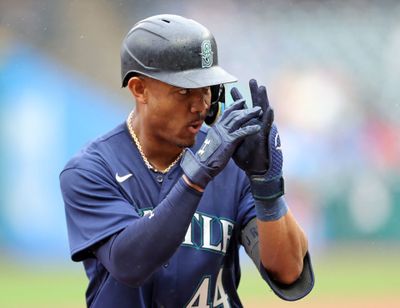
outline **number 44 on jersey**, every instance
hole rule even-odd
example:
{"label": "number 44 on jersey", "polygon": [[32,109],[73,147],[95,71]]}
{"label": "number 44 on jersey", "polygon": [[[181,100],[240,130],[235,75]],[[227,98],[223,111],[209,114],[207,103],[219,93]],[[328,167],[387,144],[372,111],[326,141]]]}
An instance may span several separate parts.
{"label": "number 44 on jersey", "polygon": [[228,297],[223,287],[222,280],[222,268],[218,275],[214,294],[214,298],[212,304],[210,303],[209,292],[210,280],[211,276],[205,276],[200,283],[194,294],[187,305],[184,307],[189,308],[214,308],[218,307],[223,308],[230,308]]}

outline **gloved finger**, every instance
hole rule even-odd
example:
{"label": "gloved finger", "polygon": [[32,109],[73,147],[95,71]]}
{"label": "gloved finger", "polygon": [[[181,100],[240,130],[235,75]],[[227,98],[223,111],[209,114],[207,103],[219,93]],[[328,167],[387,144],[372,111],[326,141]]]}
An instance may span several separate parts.
{"label": "gloved finger", "polygon": [[267,94],[266,87],[264,86],[260,86],[258,89],[258,98],[262,105],[263,104],[265,106],[265,110],[270,107],[270,106]]}
{"label": "gloved finger", "polygon": [[236,101],[243,98],[243,97],[240,92],[236,87],[233,87],[230,92],[233,100]]}
{"label": "gloved finger", "polygon": [[251,79],[249,82],[249,86],[252,100],[253,106],[253,107],[258,106],[260,106],[264,111],[264,107],[260,101],[258,97],[258,85],[256,80],[255,79]]}
{"label": "gloved finger", "polygon": [[233,112],[226,120],[223,125],[229,130],[227,131],[231,132],[240,128],[243,124],[247,122],[251,119],[255,119],[261,116],[262,112],[261,108],[257,106],[257,107],[252,108]]}
{"label": "gloved finger", "polygon": [[232,137],[237,141],[243,140],[246,136],[253,135],[259,132],[261,128],[261,126],[259,125],[248,125],[250,126],[245,126],[240,128],[232,133],[231,136]]}
{"label": "gloved finger", "polygon": [[267,125],[265,126],[271,127],[274,120],[274,110],[272,108],[268,108],[268,109],[265,116],[263,116],[263,122]]}
{"label": "gloved finger", "polygon": [[274,120],[274,112],[272,108],[268,108],[268,109],[265,115],[263,115],[263,120],[262,118],[263,126],[263,135],[266,137],[266,143]]}
{"label": "gloved finger", "polygon": [[237,110],[245,109],[245,100],[243,99],[241,99],[237,101],[224,111],[224,112],[219,122],[223,121],[226,118],[234,111]]}
{"label": "gloved finger", "polygon": [[249,85],[253,104],[253,108],[255,106],[259,106],[263,109],[264,113],[269,107],[269,101],[267,96],[267,92],[265,86],[258,86],[257,82],[254,78],[249,81]]}

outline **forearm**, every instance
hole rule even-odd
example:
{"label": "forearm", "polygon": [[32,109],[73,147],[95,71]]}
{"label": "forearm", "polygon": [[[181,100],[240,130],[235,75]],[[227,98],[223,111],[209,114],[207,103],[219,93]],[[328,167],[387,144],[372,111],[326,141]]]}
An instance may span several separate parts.
{"label": "forearm", "polygon": [[259,235],[260,254],[262,265],[266,268],[273,278],[285,284],[289,284],[295,281],[299,276],[303,268],[303,259],[308,249],[308,243],[305,235],[303,231],[297,223],[292,213],[288,210],[286,214],[277,220],[265,221],[257,219],[257,223]]}
{"label": "forearm", "polygon": [[122,231],[110,239],[96,250],[97,257],[107,269],[114,278],[124,283],[134,287],[138,286],[142,283],[157,269],[170,258],[182,242],[202,194],[190,187],[181,178],[168,195],[154,210],[150,215],[146,215],[134,221]]}
{"label": "forearm", "polygon": [[[284,200],[284,182],[282,173],[283,161],[282,147],[277,127],[274,123],[274,113],[269,103],[265,86],[258,86],[257,81],[252,79],[249,83],[253,106],[261,106],[264,115],[257,121],[262,126],[260,133],[246,138],[237,149],[233,157],[234,161],[248,175],[252,196],[254,200],[257,219],[250,220],[242,231],[242,242],[255,263],[258,267],[262,276],[276,294],[282,298],[290,301],[300,299],[310,292],[313,286],[314,278],[309,256],[307,240],[304,233],[295,220]],[[237,89],[233,88],[231,92],[233,99],[242,97]]]}

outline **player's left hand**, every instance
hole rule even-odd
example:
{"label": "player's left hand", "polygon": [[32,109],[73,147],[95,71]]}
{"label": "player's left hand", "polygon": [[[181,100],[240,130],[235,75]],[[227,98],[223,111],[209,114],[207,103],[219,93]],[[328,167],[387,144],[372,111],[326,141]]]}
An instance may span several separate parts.
{"label": "player's left hand", "polygon": [[[263,110],[262,117],[258,119],[252,119],[253,123],[261,126],[261,130],[255,135],[249,136],[245,139],[240,147],[238,147],[233,157],[235,163],[249,175],[264,174],[268,168],[268,146],[267,141],[268,137],[274,117],[274,113],[271,107],[270,107],[267,95],[266,88],[263,86],[258,87],[257,81],[253,79],[250,79],[249,84],[253,105],[253,107],[258,106]],[[231,91],[231,95],[234,101],[242,99],[242,95],[235,86]]]}
{"label": "player's left hand", "polygon": [[[274,118],[274,113],[269,103],[265,86],[259,87],[256,80],[251,79],[249,84],[253,105],[253,107],[258,106],[263,110],[262,116],[258,119],[252,119],[253,124],[258,124],[262,127],[258,134],[247,136],[242,143],[236,150],[233,156],[235,162],[249,177],[254,198],[265,199],[271,199],[281,196],[284,192],[282,172],[283,158],[280,140],[277,128],[273,122]],[[243,97],[235,86],[231,91],[232,97],[235,101]]]}

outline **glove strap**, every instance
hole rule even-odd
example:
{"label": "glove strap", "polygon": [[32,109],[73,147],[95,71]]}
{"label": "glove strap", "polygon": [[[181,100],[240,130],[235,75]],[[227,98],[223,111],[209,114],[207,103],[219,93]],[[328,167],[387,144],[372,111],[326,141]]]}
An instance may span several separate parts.
{"label": "glove strap", "polygon": [[283,195],[284,195],[284,180],[281,174],[279,176],[271,179],[267,179],[266,177],[258,176],[250,176],[250,184],[252,192],[254,199],[259,200],[270,200],[275,199]]}
{"label": "glove strap", "polygon": [[182,159],[180,165],[184,173],[192,183],[197,185],[201,187],[201,188],[205,188],[208,183],[212,178],[210,170],[205,165],[201,164],[195,155],[191,150],[187,149],[184,154]]}

